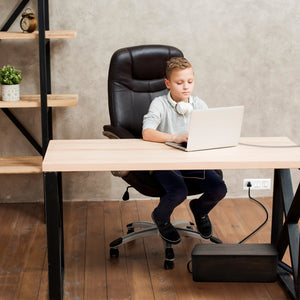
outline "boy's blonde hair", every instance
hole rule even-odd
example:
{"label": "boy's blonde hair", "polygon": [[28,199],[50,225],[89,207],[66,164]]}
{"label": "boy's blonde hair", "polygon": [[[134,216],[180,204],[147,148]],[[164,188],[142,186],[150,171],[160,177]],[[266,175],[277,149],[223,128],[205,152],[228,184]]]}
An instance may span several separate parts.
{"label": "boy's blonde hair", "polygon": [[169,79],[170,79],[171,74],[174,70],[179,69],[193,68],[192,67],[192,66],[188,60],[186,58],[182,57],[171,57],[166,63],[166,78]]}

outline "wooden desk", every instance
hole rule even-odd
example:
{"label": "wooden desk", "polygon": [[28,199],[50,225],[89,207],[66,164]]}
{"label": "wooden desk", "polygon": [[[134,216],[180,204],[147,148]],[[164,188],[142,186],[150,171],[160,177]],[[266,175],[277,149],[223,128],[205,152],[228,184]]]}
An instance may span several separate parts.
{"label": "wooden desk", "polygon": [[[300,147],[287,147],[295,144],[286,137],[261,137],[259,138],[241,138],[241,144],[236,147],[193,152],[186,152],[175,149],[160,143],[147,142],[136,139],[108,140],[103,139],[97,140],[55,140],[50,142],[43,163],[47,228],[48,254],[49,299],[63,299],[63,278],[64,260],[63,237],[63,222],[61,176],[61,172],[94,171],[150,170],[187,169],[274,169],[273,213],[271,243],[277,247],[280,261],[289,245],[291,254],[292,268],[285,267],[285,271],[280,266],[278,275],[292,297],[300,299],[299,252],[299,229],[298,224],[300,212],[300,184],[294,198],[289,168],[300,168]],[[287,272],[292,271],[292,278]],[[283,225],[283,215],[286,219]]]}

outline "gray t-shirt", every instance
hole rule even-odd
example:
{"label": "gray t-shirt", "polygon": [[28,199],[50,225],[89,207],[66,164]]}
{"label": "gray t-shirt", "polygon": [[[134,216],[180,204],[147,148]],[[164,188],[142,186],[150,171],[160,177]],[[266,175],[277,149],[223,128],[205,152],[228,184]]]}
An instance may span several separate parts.
{"label": "gray t-shirt", "polygon": [[[154,98],[150,105],[148,113],[144,115],[143,122],[143,130],[149,128],[162,132],[166,133],[179,135],[183,134],[188,133],[189,127],[190,118],[190,114],[182,115],[176,112],[172,103],[172,98],[170,101],[170,91],[168,94]],[[198,97],[190,96],[189,103],[193,106],[193,110],[204,110],[208,108],[207,104],[202,100]]]}

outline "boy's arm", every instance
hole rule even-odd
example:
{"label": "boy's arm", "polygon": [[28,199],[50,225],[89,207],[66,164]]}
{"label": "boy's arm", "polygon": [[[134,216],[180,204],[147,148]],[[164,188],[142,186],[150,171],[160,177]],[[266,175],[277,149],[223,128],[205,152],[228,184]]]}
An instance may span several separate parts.
{"label": "boy's arm", "polygon": [[159,131],[154,129],[148,128],[147,128],[143,130],[142,134],[145,141],[160,142],[174,142],[178,143],[187,142],[188,138],[188,133],[181,135],[175,135],[162,132]]}

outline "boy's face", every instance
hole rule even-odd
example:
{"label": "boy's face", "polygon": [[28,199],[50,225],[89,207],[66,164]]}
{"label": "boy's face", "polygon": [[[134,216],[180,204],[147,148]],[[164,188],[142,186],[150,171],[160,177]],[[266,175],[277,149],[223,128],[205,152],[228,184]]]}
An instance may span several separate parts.
{"label": "boy's face", "polygon": [[187,102],[188,99],[191,95],[193,91],[194,87],[194,73],[192,68],[187,68],[185,69],[177,69],[173,70],[171,74],[169,79],[165,79],[165,82],[166,86],[170,91],[172,99],[176,102],[183,101]]}

